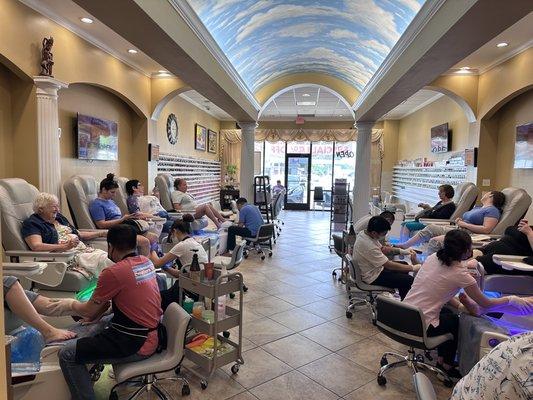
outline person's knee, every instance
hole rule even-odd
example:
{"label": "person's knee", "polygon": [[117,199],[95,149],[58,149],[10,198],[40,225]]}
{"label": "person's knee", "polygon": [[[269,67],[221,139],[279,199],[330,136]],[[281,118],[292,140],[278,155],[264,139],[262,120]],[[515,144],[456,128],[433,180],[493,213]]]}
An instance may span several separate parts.
{"label": "person's knee", "polygon": [[74,363],[76,354],[75,347],[74,347],[70,345],[66,345],[61,348],[58,353],[58,358],[61,364],[62,363]]}

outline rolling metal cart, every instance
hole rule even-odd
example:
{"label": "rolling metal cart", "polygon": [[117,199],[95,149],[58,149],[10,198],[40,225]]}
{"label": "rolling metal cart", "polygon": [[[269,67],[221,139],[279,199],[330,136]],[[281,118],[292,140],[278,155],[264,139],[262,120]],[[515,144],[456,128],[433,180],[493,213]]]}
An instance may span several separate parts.
{"label": "rolling metal cart", "polygon": [[[203,370],[204,374],[200,373],[195,370],[189,369],[187,370],[200,378],[202,390],[207,388],[209,379],[217,369],[227,364],[234,363],[231,370],[234,375],[239,371],[240,365],[244,364],[242,353],[242,335],[243,285],[243,277],[241,273],[231,273],[221,276],[220,270],[215,269],[214,280],[208,281],[204,280],[204,273],[202,269],[200,282],[193,280],[184,274],[180,278],[180,292],[179,297],[181,306],[184,298],[183,294],[184,290],[197,294],[201,299],[207,298],[213,299],[214,307],[214,319],[213,323],[192,316],[190,326],[196,333],[204,333],[215,339],[212,357],[200,354],[185,347],[185,357],[193,362]],[[220,318],[218,314],[218,298],[236,292],[240,292],[239,308],[235,309],[226,305],[224,318]],[[238,326],[238,342],[229,339],[228,330]],[[224,343],[230,346],[232,350],[218,356],[219,343]]]}

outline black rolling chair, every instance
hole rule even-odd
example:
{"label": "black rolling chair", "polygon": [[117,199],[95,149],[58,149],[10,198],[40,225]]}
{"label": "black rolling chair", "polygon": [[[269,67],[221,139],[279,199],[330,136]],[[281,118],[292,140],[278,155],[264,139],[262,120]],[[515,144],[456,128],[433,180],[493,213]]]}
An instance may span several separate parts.
{"label": "black rolling chair", "polygon": [[336,254],[340,257],[341,261],[341,266],[339,267],[334,268],[332,272],[332,275],[335,279],[337,276],[337,271],[340,271],[339,279],[339,282],[343,282],[344,254],[345,256],[344,249],[344,241],[342,235],[334,234],[332,235],[333,243],[333,249]]}
{"label": "black rolling chair", "polygon": [[[417,373],[419,367],[432,371],[441,377],[447,387],[452,387],[453,383],[445,371],[424,362],[424,358],[422,354],[415,354],[415,348],[426,352],[453,338],[452,334],[446,334],[433,337],[428,337],[426,332],[427,328],[422,312],[418,308],[393,298],[387,297],[380,295],[376,300],[377,319],[376,324],[379,330],[389,337],[398,342],[410,347],[406,356],[391,352],[384,353],[380,362],[381,368],[377,378],[377,383],[382,386],[386,384],[385,372],[398,367],[407,365],[413,370],[413,374]],[[387,356],[393,357],[398,360],[391,363],[388,362]]]}
{"label": "black rolling chair", "polygon": [[[314,198],[313,196],[314,205],[319,204],[321,204],[322,205],[322,209],[324,209],[324,201],[325,203],[323,187],[319,186],[316,186],[314,189]],[[315,207],[315,205],[313,208],[314,211]]]}
{"label": "black rolling chair", "polygon": [[[372,313],[372,321],[375,325],[376,321],[375,300],[377,295],[385,292],[394,293],[396,289],[382,286],[368,284],[363,281],[361,271],[357,262],[353,259],[351,255],[347,254],[344,258],[349,270],[349,278],[346,283],[349,294],[349,301],[346,310],[346,318],[352,318],[355,307],[360,306],[369,306]],[[358,291],[367,294],[366,298],[353,297],[351,287],[355,287]]]}
{"label": "black rolling chair", "polygon": [[268,248],[268,256],[271,257],[272,255],[272,242],[275,230],[274,224],[272,223],[261,225],[255,237],[242,237],[247,242],[247,246],[244,250],[244,258],[248,258],[250,251],[254,250],[261,255],[261,260],[264,260],[266,257],[265,248]]}

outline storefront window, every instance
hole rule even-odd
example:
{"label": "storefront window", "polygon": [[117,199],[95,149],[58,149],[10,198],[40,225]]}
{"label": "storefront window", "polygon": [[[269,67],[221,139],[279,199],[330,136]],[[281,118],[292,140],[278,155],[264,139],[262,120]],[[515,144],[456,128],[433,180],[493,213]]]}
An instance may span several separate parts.
{"label": "storefront window", "polygon": [[353,190],[355,179],[355,162],[356,146],[356,142],[336,142],[335,148],[334,161],[334,179],[342,178],[346,179],[350,186],[350,190]]}
{"label": "storefront window", "polygon": [[285,142],[281,141],[273,143],[266,141],[264,154],[265,159],[264,164],[264,174],[270,177],[270,181],[272,185],[275,185],[277,180],[280,180],[284,185],[285,179]]}
{"label": "storefront window", "polygon": [[[333,168],[333,149],[334,147],[333,142],[312,142],[312,149],[311,180],[311,200],[315,199],[314,198],[315,187],[322,187],[323,192],[324,208],[329,208],[331,203],[331,192]],[[312,208],[316,208],[316,204],[312,204]]]}
{"label": "storefront window", "polygon": [[310,142],[308,141],[290,141],[288,142],[287,143],[287,153],[308,154],[310,153]]}

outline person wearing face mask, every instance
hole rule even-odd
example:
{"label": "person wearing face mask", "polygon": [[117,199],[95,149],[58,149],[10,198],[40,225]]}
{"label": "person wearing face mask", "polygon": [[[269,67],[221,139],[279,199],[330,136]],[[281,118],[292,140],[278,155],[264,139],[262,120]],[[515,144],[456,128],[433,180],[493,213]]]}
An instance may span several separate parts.
{"label": "person wearing face mask", "polygon": [[[208,256],[203,246],[190,236],[191,230],[190,224],[194,221],[194,217],[190,214],[185,214],[182,220],[178,220],[173,223],[170,232],[170,236],[179,242],[167,253],[160,258],[155,250],[151,251],[150,259],[156,267],[160,267],[167,273],[177,280],[169,289],[161,291],[162,307],[164,311],[170,303],[179,300],[179,271],[182,266],[191,264],[194,252],[198,255],[198,262],[203,263],[208,262]],[[174,264],[177,264],[177,268],[174,268]]]}
{"label": "person wearing face mask", "polygon": [[[533,313],[533,298],[520,298],[516,296],[509,296],[498,298],[489,298],[484,295],[473,276],[469,273],[465,261],[472,256],[472,241],[470,236],[467,232],[460,230],[452,230],[445,235],[443,248],[436,253],[429,256],[415,278],[411,288],[403,301],[422,310],[427,327],[427,335],[431,337],[450,333],[455,337],[438,347],[438,367],[445,370],[451,378],[461,378],[458,370],[453,366],[457,350],[459,321],[459,316],[443,306],[447,304],[463,312],[469,312],[474,315],[490,311],[495,312],[507,312],[521,315]],[[458,300],[456,296],[462,288],[465,292],[460,294]]]}
{"label": "person wearing face mask", "polygon": [[[191,229],[190,224],[194,221],[194,217],[190,214],[185,214],[182,220],[175,220],[170,231],[170,235],[178,241],[169,252],[160,258],[155,250],[151,252],[150,258],[156,268],[163,268],[171,275],[178,278],[179,273],[179,269],[183,266],[191,264],[193,255],[196,251],[199,263],[204,263],[208,261],[207,253],[201,244],[191,236]],[[173,264],[174,262],[178,263],[178,270],[165,266]]]}
{"label": "person wearing face mask", "polygon": [[159,343],[158,328],[162,314],[160,293],[157,285],[155,268],[149,259],[136,253],[136,231],[132,226],[120,224],[110,228],[107,235],[109,258],[116,263],[105,269],[99,276],[96,288],[90,300],[85,303],[75,302],[72,308],[79,315],[86,316],[86,322],[97,322],[108,309],[111,302],[113,313],[111,318],[106,317],[99,326],[96,334],[67,342],[59,352],[59,362],[73,399],[80,400],[94,400],[95,396],[90,375],[85,364],[109,364],[133,362],[145,359],[155,353]]}
{"label": "person wearing face mask", "polygon": [[418,271],[420,267],[415,252],[411,253],[411,260],[413,265],[408,265],[390,260],[384,253],[382,243],[391,227],[390,223],[384,218],[380,216],[375,216],[370,219],[368,223],[367,229],[357,235],[353,252],[353,258],[357,262],[361,272],[363,281],[368,284],[383,286],[398,289],[401,298],[403,299],[411,287],[414,278],[408,273],[414,271]]}

